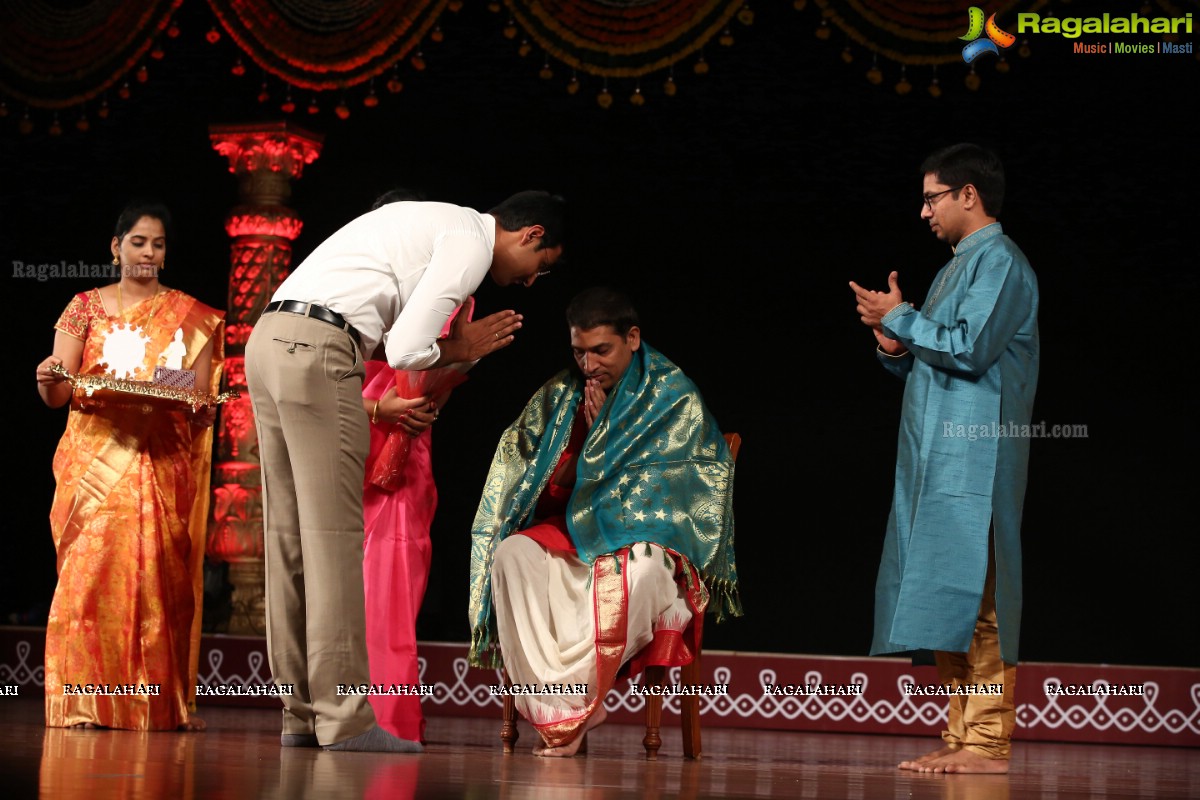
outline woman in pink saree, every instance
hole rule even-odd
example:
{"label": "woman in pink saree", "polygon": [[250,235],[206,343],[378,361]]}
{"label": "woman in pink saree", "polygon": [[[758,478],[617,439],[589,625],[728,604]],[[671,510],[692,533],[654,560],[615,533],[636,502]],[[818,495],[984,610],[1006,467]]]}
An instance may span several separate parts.
{"label": "woman in pink saree", "polygon": [[376,691],[368,697],[380,726],[399,738],[424,742],[425,720],[421,710],[420,681],[416,642],[416,621],[426,588],[431,562],[430,529],[438,500],[432,469],[430,428],[453,387],[464,381],[466,364],[420,372],[399,372],[380,361],[367,361],[363,392],[364,408],[371,417],[369,454],[366,462],[364,490],[364,582],[367,644],[371,682]]}

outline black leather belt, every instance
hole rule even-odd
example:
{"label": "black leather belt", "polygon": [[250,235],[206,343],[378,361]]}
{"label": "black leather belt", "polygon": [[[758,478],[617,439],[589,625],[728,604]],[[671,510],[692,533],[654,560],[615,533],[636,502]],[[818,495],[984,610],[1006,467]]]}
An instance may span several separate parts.
{"label": "black leather belt", "polygon": [[342,329],[352,336],[361,349],[362,345],[362,338],[358,331],[341,315],[320,305],[298,301],[286,300],[288,301],[275,301],[268,304],[262,313],[285,312],[310,317]]}

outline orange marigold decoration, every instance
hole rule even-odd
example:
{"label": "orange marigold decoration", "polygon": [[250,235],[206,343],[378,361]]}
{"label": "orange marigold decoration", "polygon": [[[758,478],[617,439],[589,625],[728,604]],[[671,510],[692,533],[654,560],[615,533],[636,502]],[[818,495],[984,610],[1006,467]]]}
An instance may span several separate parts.
{"label": "orange marigold decoration", "polygon": [[144,0],[134,3],[121,0],[78,0],[69,4],[47,0],[22,0],[0,4],[0,93],[34,108],[61,109],[82,104],[122,81],[144,60],[169,25],[171,16],[184,0]]}
{"label": "orange marigold decoration", "polygon": [[[940,0],[936,2],[921,0],[814,0],[813,5],[822,18],[816,32],[819,38],[829,39],[833,28],[839,29],[851,43],[840,54],[847,64],[854,60],[849,48],[857,46],[880,58],[908,67],[929,67],[933,76],[928,91],[936,98],[942,93],[934,71],[938,66],[962,69],[967,87],[973,91],[979,88],[980,78],[972,66],[969,72],[962,55],[962,38],[967,29],[972,6],[985,6],[988,14],[1001,23],[1011,23],[1014,28],[1017,12],[1046,12],[1051,0],[1000,0],[986,5],[975,0]],[[1009,71],[1010,62],[999,59],[980,66],[1002,73]],[[910,94],[912,86],[902,71],[900,81],[895,86],[897,94]],[[882,83],[882,68],[874,66],[866,74],[867,80],[876,84]],[[798,11],[806,8],[809,4],[798,0],[793,5]],[[1168,0],[1156,0],[1161,6]]]}
{"label": "orange marigold decoration", "polygon": [[360,0],[356,2],[337,3],[302,0],[207,0],[228,36],[259,66],[293,86],[316,91],[351,88],[391,70],[401,60],[415,52],[413,67],[421,69],[415,62],[420,56],[418,44],[434,27],[448,0]]}
{"label": "orange marigold decoration", "polygon": [[507,0],[512,25],[519,27],[532,42],[544,49],[549,56],[585,73],[611,78],[636,78],[664,69],[697,52],[710,40],[725,34],[732,38],[728,28],[730,21],[745,5],[744,0]]}

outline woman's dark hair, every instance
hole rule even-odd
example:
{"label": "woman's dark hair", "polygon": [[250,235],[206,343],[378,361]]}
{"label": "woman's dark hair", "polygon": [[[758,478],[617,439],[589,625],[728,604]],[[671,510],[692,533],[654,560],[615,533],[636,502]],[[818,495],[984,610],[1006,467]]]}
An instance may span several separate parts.
{"label": "woman's dark hair", "polygon": [[123,209],[118,218],[113,235],[120,241],[142,217],[148,217],[159,220],[162,224],[169,242],[172,231],[172,224],[170,212],[165,205],[157,201],[143,200],[137,200],[130,203]]}
{"label": "woman's dark hair", "polygon": [[370,210],[376,210],[384,205],[396,202],[409,201],[417,201],[421,202],[426,201],[425,195],[421,192],[403,187],[395,187],[378,196],[371,206]]}

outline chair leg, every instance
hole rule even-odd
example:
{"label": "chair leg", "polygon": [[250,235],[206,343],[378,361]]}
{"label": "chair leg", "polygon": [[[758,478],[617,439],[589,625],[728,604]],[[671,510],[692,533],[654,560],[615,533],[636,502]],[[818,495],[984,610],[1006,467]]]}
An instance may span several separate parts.
{"label": "chair leg", "polygon": [[[643,741],[643,745],[646,751],[647,760],[656,760],[658,751],[662,742],[660,734],[662,699],[661,695],[646,695],[646,730]],[[665,676],[665,669],[660,666],[652,666],[645,669],[644,686],[662,686]]]}
{"label": "chair leg", "polygon": [[[684,755],[688,758],[697,759],[701,757],[700,697],[695,695],[686,695],[681,697],[680,712]],[[694,686],[700,683],[700,654],[696,653],[692,663],[681,667],[681,683],[686,686]]]}
{"label": "chair leg", "polygon": [[512,695],[506,695],[503,699],[503,719],[500,737],[502,741],[504,754],[513,754],[514,746],[519,737],[519,733],[516,724],[516,716],[515,701]]}

